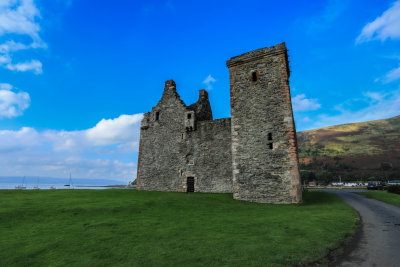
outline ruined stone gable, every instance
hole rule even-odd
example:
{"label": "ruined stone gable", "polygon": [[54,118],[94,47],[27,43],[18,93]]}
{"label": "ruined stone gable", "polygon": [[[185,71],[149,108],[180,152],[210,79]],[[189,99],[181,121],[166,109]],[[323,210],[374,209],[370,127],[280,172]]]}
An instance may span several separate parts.
{"label": "ruined stone gable", "polygon": [[176,84],[172,81],[165,82],[165,88],[161,99],[155,107],[149,112],[145,114],[141,124],[140,142],[139,147],[138,176],[137,183],[139,188],[143,190],[172,191],[176,191],[179,186],[179,181],[177,175],[178,172],[177,167],[183,162],[180,153],[180,133],[184,133],[184,119],[187,111],[186,106],[179,96],[176,90]]}
{"label": "ruined stone gable", "polygon": [[301,185],[298,167],[296,136],[289,87],[289,66],[286,47],[283,43],[273,47],[258,49],[230,59],[227,63],[230,73],[231,109],[232,118],[213,120],[208,94],[203,88],[199,93],[199,101],[187,107],[177,93],[175,83],[171,80],[166,82],[162,98],[152,110],[144,115],[141,126],[140,144],[138,164],[137,190],[177,191],[182,192],[205,192],[224,193],[233,192],[234,199],[267,203],[301,203]]}
{"label": "ruined stone gable", "polygon": [[183,192],[187,191],[188,178],[193,179],[194,192],[204,192],[227,193],[232,192],[231,172],[231,140],[230,135],[231,129],[230,118],[225,119],[213,120],[211,107],[209,101],[207,92],[203,89],[199,91],[199,101],[187,107],[177,93],[175,83],[171,80],[166,82],[162,98],[152,111],[144,115],[141,126],[140,146],[139,153],[137,186],[138,190],[176,191]]}

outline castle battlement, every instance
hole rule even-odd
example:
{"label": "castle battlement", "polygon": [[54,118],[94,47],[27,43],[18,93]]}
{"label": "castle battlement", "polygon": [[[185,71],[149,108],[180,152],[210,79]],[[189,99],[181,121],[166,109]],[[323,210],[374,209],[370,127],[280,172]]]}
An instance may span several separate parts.
{"label": "castle battlement", "polygon": [[285,43],[282,43],[275,46],[262,48],[248,52],[238,56],[233,57],[229,60],[226,63],[227,67],[229,68],[238,65],[261,59],[267,57],[277,56],[278,55],[287,53],[287,49]]}

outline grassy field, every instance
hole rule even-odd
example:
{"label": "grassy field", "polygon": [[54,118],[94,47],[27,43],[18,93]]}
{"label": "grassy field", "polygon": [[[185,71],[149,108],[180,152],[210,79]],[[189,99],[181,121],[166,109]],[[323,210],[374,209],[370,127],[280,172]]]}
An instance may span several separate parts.
{"label": "grassy field", "polygon": [[246,266],[292,265],[305,264],[322,258],[332,249],[337,247],[354,232],[358,218],[356,212],[335,196],[325,192],[304,192],[304,205],[276,205],[252,203],[232,200],[232,194],[193,194],[150,192],[131,190],[108,189],[106,190],[48,190],[32,191],[0,190],[0,265],[25,266],[136,266],[140,265],[153,266],[214,266],[223,265]]}
{"label": "grassy field", "polygon": [[391,204],[395,205],[400,206],[400,195],[392,193],[388,193],[387,191],[371,191],[367,192],[359,193],[360,194],[368,197],[371,198]]}

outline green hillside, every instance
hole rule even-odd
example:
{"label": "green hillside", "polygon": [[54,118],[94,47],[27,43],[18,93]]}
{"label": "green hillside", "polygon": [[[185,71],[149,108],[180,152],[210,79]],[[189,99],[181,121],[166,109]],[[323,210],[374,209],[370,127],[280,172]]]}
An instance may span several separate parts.
{"label": "green hillside", "polygon": [[380,120],[358,123],[346,124],[321,128],[297,133],[300,165],[302,176],[305,180],[318,180],[327,182],[331,180],[336,180],[340,175],[343,180],[371,180],[400,179],[400,115],[392,118]]}

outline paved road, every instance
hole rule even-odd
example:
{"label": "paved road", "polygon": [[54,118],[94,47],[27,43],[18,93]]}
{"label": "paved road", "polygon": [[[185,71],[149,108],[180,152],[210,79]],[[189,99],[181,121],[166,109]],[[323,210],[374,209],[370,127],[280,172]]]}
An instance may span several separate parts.
{"label": "paved road", "polygon": [[329,191],[336,194],[353,207],[359,212],[361,219],[361,227],[360,231],[353,242],[349,246],[343,257],[340,261],[335,263],[336,266],[400,266],[400,207],[395,206],[388,204],[353,193],[342,191]]}

